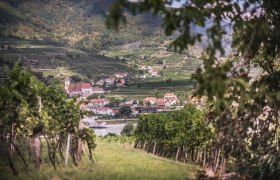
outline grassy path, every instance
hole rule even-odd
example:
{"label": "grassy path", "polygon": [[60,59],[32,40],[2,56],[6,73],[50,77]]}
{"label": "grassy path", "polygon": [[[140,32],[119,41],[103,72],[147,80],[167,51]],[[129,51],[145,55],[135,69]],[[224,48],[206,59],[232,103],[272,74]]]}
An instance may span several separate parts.
{"label": "grassy path", "polygon": [[[95,159],[94,163],[89,162],[85,156],[82,163],[78,168],[70,164],[68,168],[61,167],[56,171],[49,165],[44,165],[40,171],[32,171],[29,176],[25,175],[21,176],[17,179],[49,179],[54,180],[65,179],[87,179],[118,180],[116,179],[125,180],[132,180],[141,179],[145,180],[150,179],[168,179],[172,180],[179,179],[194,179],[197,168],[196,166],[180,163],[170,160],[162,159],[138,150],[124,148],[124,145],[116,143],[110,143],[102,141],[98,141],[97,148],[94,152]],[[0,179],[16,179],[12,175],[8,173],[2,174],[4,169],[0,167]]]}

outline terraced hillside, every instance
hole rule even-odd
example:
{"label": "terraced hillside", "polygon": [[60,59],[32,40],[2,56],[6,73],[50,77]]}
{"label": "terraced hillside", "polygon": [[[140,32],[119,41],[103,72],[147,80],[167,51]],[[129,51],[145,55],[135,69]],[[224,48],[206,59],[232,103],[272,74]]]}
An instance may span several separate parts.
{"label": "terraced hillside", "polygon": [[9,44],[12,48],[10,49],[0,50],[0,57],[3,61],[8,62],[15,62],[19,60],[24,64],[29,67],[30,67],[35,71],[43,72],[46,77],[50,75],[58,78],[75,74],[79,74],[85,78],[94,79],[99,78],[96,76],[106,76],[111,75],[115,72],[120,70],[132,72],[133,70],[124,62],[92,52],[90,53],[85,51],[62,47],[41,44],[28,41],[0,41],[0,47]]}

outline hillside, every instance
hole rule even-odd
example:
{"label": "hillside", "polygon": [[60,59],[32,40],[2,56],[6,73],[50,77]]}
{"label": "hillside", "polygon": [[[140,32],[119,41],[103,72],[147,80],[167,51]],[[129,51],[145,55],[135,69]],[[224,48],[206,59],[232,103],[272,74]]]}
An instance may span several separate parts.
{"label": "hillside", "polygon": [[101,49],[108,47],[116,46],[134,42],[141,39],[143,44],[150,42],[151,39],[157,39],[157,44],[163,34],[160,26],[160,22],[159,18],[151,17],[152,15],[148,14],[140,15],[134,17],[127,15],[129,20],[127,26],[122,28],[118,33],[107,30],[104,24],[106,13],[112,2],[112,0],[92,0],[94,1],[86,0],[81,1],[77,0],[66,1],[56,0],[49,1],[31,0],[4,0],[0,2],[0,27],[1,29],[0,36],[5,37],[15,37],[27,40],[39,40],[48,43],[63,45],[76,48],[92,50]]}
{"label": "hillside", "polygon": [[[33,71],[42,73],[46,78],[53,77],[60,80],[65,77],[77,74],[88,81],[96,81],[103,77],[107,77],[118,71],[122,71],[129,72],[132,77],[130,83],[130,87],[114,89],[110,94],[117,96],[125,96],[130,95],[130,99],[148,95],[154,96],[158,91],[162,92],[173,91],[179,94],[183,94],[192,89],[192,85],[191,76],[202,62],[195,57],[199,57],[202,49],[198,46],[192,47],[187,51],[182,54],[169,51],[167,48],[172,39],[165,36],[161,26],[161,19],[150,14],[144,14],[133,16],[126,14],[128,18],[127,26],[123,26],[118,32],[108,30],[105,26],[105,16],[108,9],[113,0],[71,0],[67,1],[55,0],[50,1],[30,0],[26,1],[20,0],[4,0],[0,2],[0,17],[6,17],[0,19],[0,46],[13,45],[12,49],[0,50],[0,58],[6,62],[14,62],[21,59],[25,65],[32,67]],[[150,66],[158,72],[159,76],[155,77],[148,77],[144,79],[139,78],[139,68],[142,66]]]}
{"label": "hillside", "polygon": [[84,78],[95,80],[102,76],[108,76],[121,69],[123,71],[133,72],[133,69],[128,66],[126,62],[91,52],[64,47],[42,44],[40,42],[28,41],[0,41],[0,47],[8,44],[14,48],[4,50],[0,50],[0,59],[5,62],[15,62],[19,60],[26,66],[31,67],[33,71],[42,72],[46,78],[49,76],[53,76],[57,79],[61,79],[67,76],[77,74]]}
{"label": "hillside", "polygon": [[[67,168],[61,166],[57,171],[54,171],[50,164],[44,166],[44,169],[35,172],[34,169],[28,176],[26,172],[16,178],[21,179],[70,179],[121,179],[119,180],[128,179],[194,179],[198,167],[193,165],[175,162],[175,161],[159,158],[139,150],[125,148],[122,144],[116,143],[107,143],[109,142],[99,140],[97,143],[97,147],[94,151],[94,163],[90,162],[85,156],[82,163],[80,166],[76,167],[71,163]],[[0,179],[4,180],[13,179],[15,178],[9,170],[0,165]],[[44,161],[48,161],[48,157],[44,157]],[[44,145],[42,148],[46,148]]]}

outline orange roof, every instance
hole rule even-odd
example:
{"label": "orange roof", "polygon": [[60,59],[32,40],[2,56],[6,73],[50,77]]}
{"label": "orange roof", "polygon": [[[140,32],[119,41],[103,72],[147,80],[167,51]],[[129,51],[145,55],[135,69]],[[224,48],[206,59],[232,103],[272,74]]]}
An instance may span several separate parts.
{"label": "orange roof", "polygon": [[104,89],[102,88],[97,87],[93,87],[92,90],[93,91],[104,91]]}
{"label": "orange roof", "polygon": [[92,88],[92,85],[89,83],[78,83],[74,84],[70,84],[69,89],[68,87],[69,92],[74,92],[81,91],[83,89],[88,89]]}
{"label": "orange roof", "polygon": [[147,97],[143,100],[145,101],[156,100],[156,98],[154,97]]}
{"label": "orange roof", "polygon": [[166,104],[166,100],[163,98],[157,98],[156,100],[156,104],[159,105],[165,105]]}

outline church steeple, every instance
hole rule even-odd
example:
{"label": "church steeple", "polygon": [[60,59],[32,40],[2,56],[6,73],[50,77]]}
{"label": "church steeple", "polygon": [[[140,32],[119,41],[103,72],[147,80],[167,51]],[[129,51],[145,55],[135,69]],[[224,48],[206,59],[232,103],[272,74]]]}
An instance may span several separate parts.
{"label": "church steeple", "polygon": [[66,77],[64,83],[65,87],[65,91],[68,92],[68,91],[71,81],[69,77]]}

